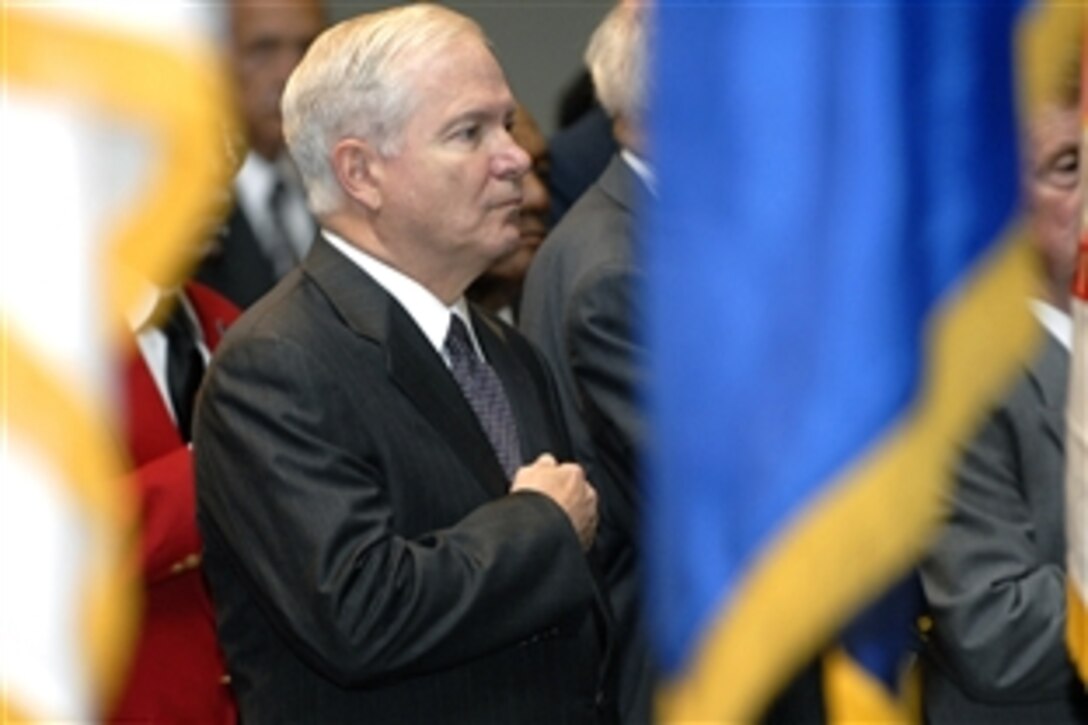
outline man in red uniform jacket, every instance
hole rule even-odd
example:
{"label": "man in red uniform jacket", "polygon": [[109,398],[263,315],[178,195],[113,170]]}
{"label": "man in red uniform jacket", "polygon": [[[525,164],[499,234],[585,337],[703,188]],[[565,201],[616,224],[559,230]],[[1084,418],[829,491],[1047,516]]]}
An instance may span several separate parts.
{"label": "man in red uniform jacket", "polygon": [[[235,723],[236,712],[223,660],[216,640],[214,615],[201,566],[202,545],[196,526],[192,450],[178,424],[167,375],[168,335],[155,326],[164,315],[161,291],[150,287],[147,306],[130,320],[135,344],[128,351],[123,370],[123,422],[132,469],[131,479],[138,492],[140,505],[142,573],[145,601],[136,651],[121,695],[110,717],[110,721]],[[194,283],[184,285],[177,299],[196,339],[197,349],[204,362],[238,312],[230,302],[204,286]]]}

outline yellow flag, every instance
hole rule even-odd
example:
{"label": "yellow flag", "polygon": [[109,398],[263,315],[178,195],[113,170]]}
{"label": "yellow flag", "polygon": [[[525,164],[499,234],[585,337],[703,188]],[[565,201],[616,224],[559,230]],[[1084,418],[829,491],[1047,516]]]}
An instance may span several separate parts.
{"label": "yellow flag", "polygon": [[137,296],[133,273],[157,278],[185,259],[216,192],[225,183],[223,93],[206,39],[214,19],[206,8],[180,2],[121,3],[108,1],[84,4],[3,6],[2,59],[3,101],[0,107],[0,442],[0,634],[1,721],[46,720],[89,721],[106,712],[125,675],[139,613],[134,500],[118,475],[124,467],[115,427],[113,348],[124,311]]}

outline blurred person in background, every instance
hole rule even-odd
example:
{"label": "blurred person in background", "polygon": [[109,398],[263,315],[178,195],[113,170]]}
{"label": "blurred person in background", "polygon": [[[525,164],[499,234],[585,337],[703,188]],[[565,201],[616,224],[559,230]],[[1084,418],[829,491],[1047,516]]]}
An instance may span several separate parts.
{"label": "blurred person in background", "polygon": [[561,403],[571,428],[588,435],[576,435],[577,453],[601,492],[602,520],[600,547],[617,624],[620,715],[624,723],[649,722],[653,681],[643,620],[639,548],[641,500],[637,461],[644,445],[645,422],[638,395],[643,376],[643,349],[639,340],[640,321],[635,300],[641,273],[634,251],[640,207],[648,200],[653,188],[652,166],[645,156],[642,122],[646,99],[646,11],[638,6],[616,5],[593,33],[586,54],[595,87],[621,145],[602,175],[576,203],[547,238],[529,270],[523,293],[520,325],[524,333],[541,349],[556,375]]}
{"label": "blurred person in background", "polygon": [[1043,272],[1043,296],[1030,302],[1044,337],[1037,355],[990,413],[959,461],[948,523],[920,570],[932,622],[922,656],[925,714],[929,723],[1088,723],[1088,696],[1070,661],[1066,645],[1066,571],[1064,418],[1072,336],[1069,308],[1082,209],[1081,169],[1080,48],[1072,56],[1065,86],[1055,91],[1055,99],[1028,120],[1023,168],[1023,189],[1031,239]]}
{"label": "blurred person in background", "polygon": [[[143,283],[142,303],[129,313],[127,322],[131,335],[119,361],[122,434],[129,461],[128,484],[135,488],[139,506],[141,571],[143,603],[134,655],[120,697],[109,716],[110,722],[230,724],[238,719],[224,659],[217,642],[214,615],[203,571],[202,542],[197,528],[195,482],[191,441],[194,404],[206,366],[223,333],[239,314],[236,307],[218,293],[186,278],[203,250],[195,243],[191,258],[178,265],[172,277],[154,280],[131,269]],[[201,230],[209,233],[215,225],[210,219]]]}
{"label": "blurred person in background", "polygon": [[521,232],[521,244],[509,254],[500,259],[473,283],[467,293],[471,300],[513,325],[516,321],[524,279],[531,262],[549,229],[549,194],[547,186],[550,164],[546,142],[537,124],[524,106],[519,103],[511,132],[514,139],[530,157],[531,165],[522,182],[523,197],[519,225]]}
{"label": "blurred person in background", "polygon": [[591,75],[587,70],[582,70],[564,93],[560,108],[559,128],[549,140],[548,152],[552,162],[548,185],[550,196],[550,220],[552,225],[556,224],[589,187],[598,179],[618,149],[610,117],[597,101]]}
{"label": "blurred person in background", "polygon": [[308,210],[302,185],[284,144],[280,103],[286,81],[308,47],[327,22],[321,0],[285,0],[276,3],[263,0],[233,0],[230,4],[229,69],[247,151],[234,182],[234,202],[196,278],[244,309],[266,292],[304,256],[316,234],[316,226]]}

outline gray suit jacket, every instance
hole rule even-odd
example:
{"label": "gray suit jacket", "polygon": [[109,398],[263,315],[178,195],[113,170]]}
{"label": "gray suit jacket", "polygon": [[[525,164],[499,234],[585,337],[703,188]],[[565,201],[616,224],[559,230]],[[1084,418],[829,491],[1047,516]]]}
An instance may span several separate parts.
{"label": "gray suit jacket", "polygon": [[587,465],[592,480],[601,493],[602,523],[599,538],[617,624],[620,687],[619,700],[624,722],[647,722],[650,716],[651,675],[641,623],[641,567],[637,550],[641,502],[636,473],[643,445],[645,421],[638,401],[643,377],[643,349],[638,339],[640,327],[636,299],[641,271],[635,265],[633,252],[636,230],[635,207],[649,191],[627,163],[616,154],[598,181],[585,192],[545,241],[534,260],[524,286],[519,318],[522,331],[540,348],[555,373],[567,423],[574,430],[578,459]]}
{"label": "gray suit jacket", "polygon": [[[594,723],[607,708],[601,686],[602,632],[594,614],[597,589],[573,528],[558,505],[534,492],[507,495],[508,483],[481,427],[444,364],[405,311],[373,280],[320,238],[305,261],[241,319],[221,345],[203,391],[196,436],[198,512],[221,639],[244,722]],[[569,445],[544,365],[516,331],[476,315],[474,322],[481,344],[511,398],[526,461],[547,450],[569,459]]]}
{"label": "gray suit jacket", "polygon": [[1063,420],[1069,364],[1069,353],[1049,335],[1038,357],[987,419],[976,438],[969,444],[959,465],[950,520],[920,572],[934,625],[923,654],[926,715],[931,723],[1088,723],[1088,699],[1075,677],[1066,650]]}

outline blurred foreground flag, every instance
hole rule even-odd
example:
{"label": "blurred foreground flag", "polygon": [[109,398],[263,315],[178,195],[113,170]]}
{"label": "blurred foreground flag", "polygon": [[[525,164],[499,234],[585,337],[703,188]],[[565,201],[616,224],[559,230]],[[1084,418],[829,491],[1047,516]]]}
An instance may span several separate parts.
{"label": "blurred foreground flag", "polygon": [[114,430],[111,355],[122,314],[135,298],[134,274],[150,276],[180,261],[182,248],[193,246],[194,221],[208,216],[208,202],[224,179],[222,97],[205,42],[204,11],[182,2],[5,3],[3,6],[3,102],[0,106],[0,349],[2,360],[0,471],[0,639],[1,721],[93,721],[103,714],[124,676],[139,612],[133,502],[116,476],[121,468]]}
{"label": "blurred foreground flag", "polygon": [[955,446],[1032,346],[1034,326],[1025,303],[1035,282],[1028,249],[1014,232],[1018,192],[1014,51],[1020,12],[1016,3],[661,2],[656,4],[656,58],[650,138],[660,184],[646,243],[651,425],[647,512],[651,632],[665,677],[658,709],[665,721],[751,722],[801,666],[833,640],[855,614],[903,576],[922,552],[939,521]]}

